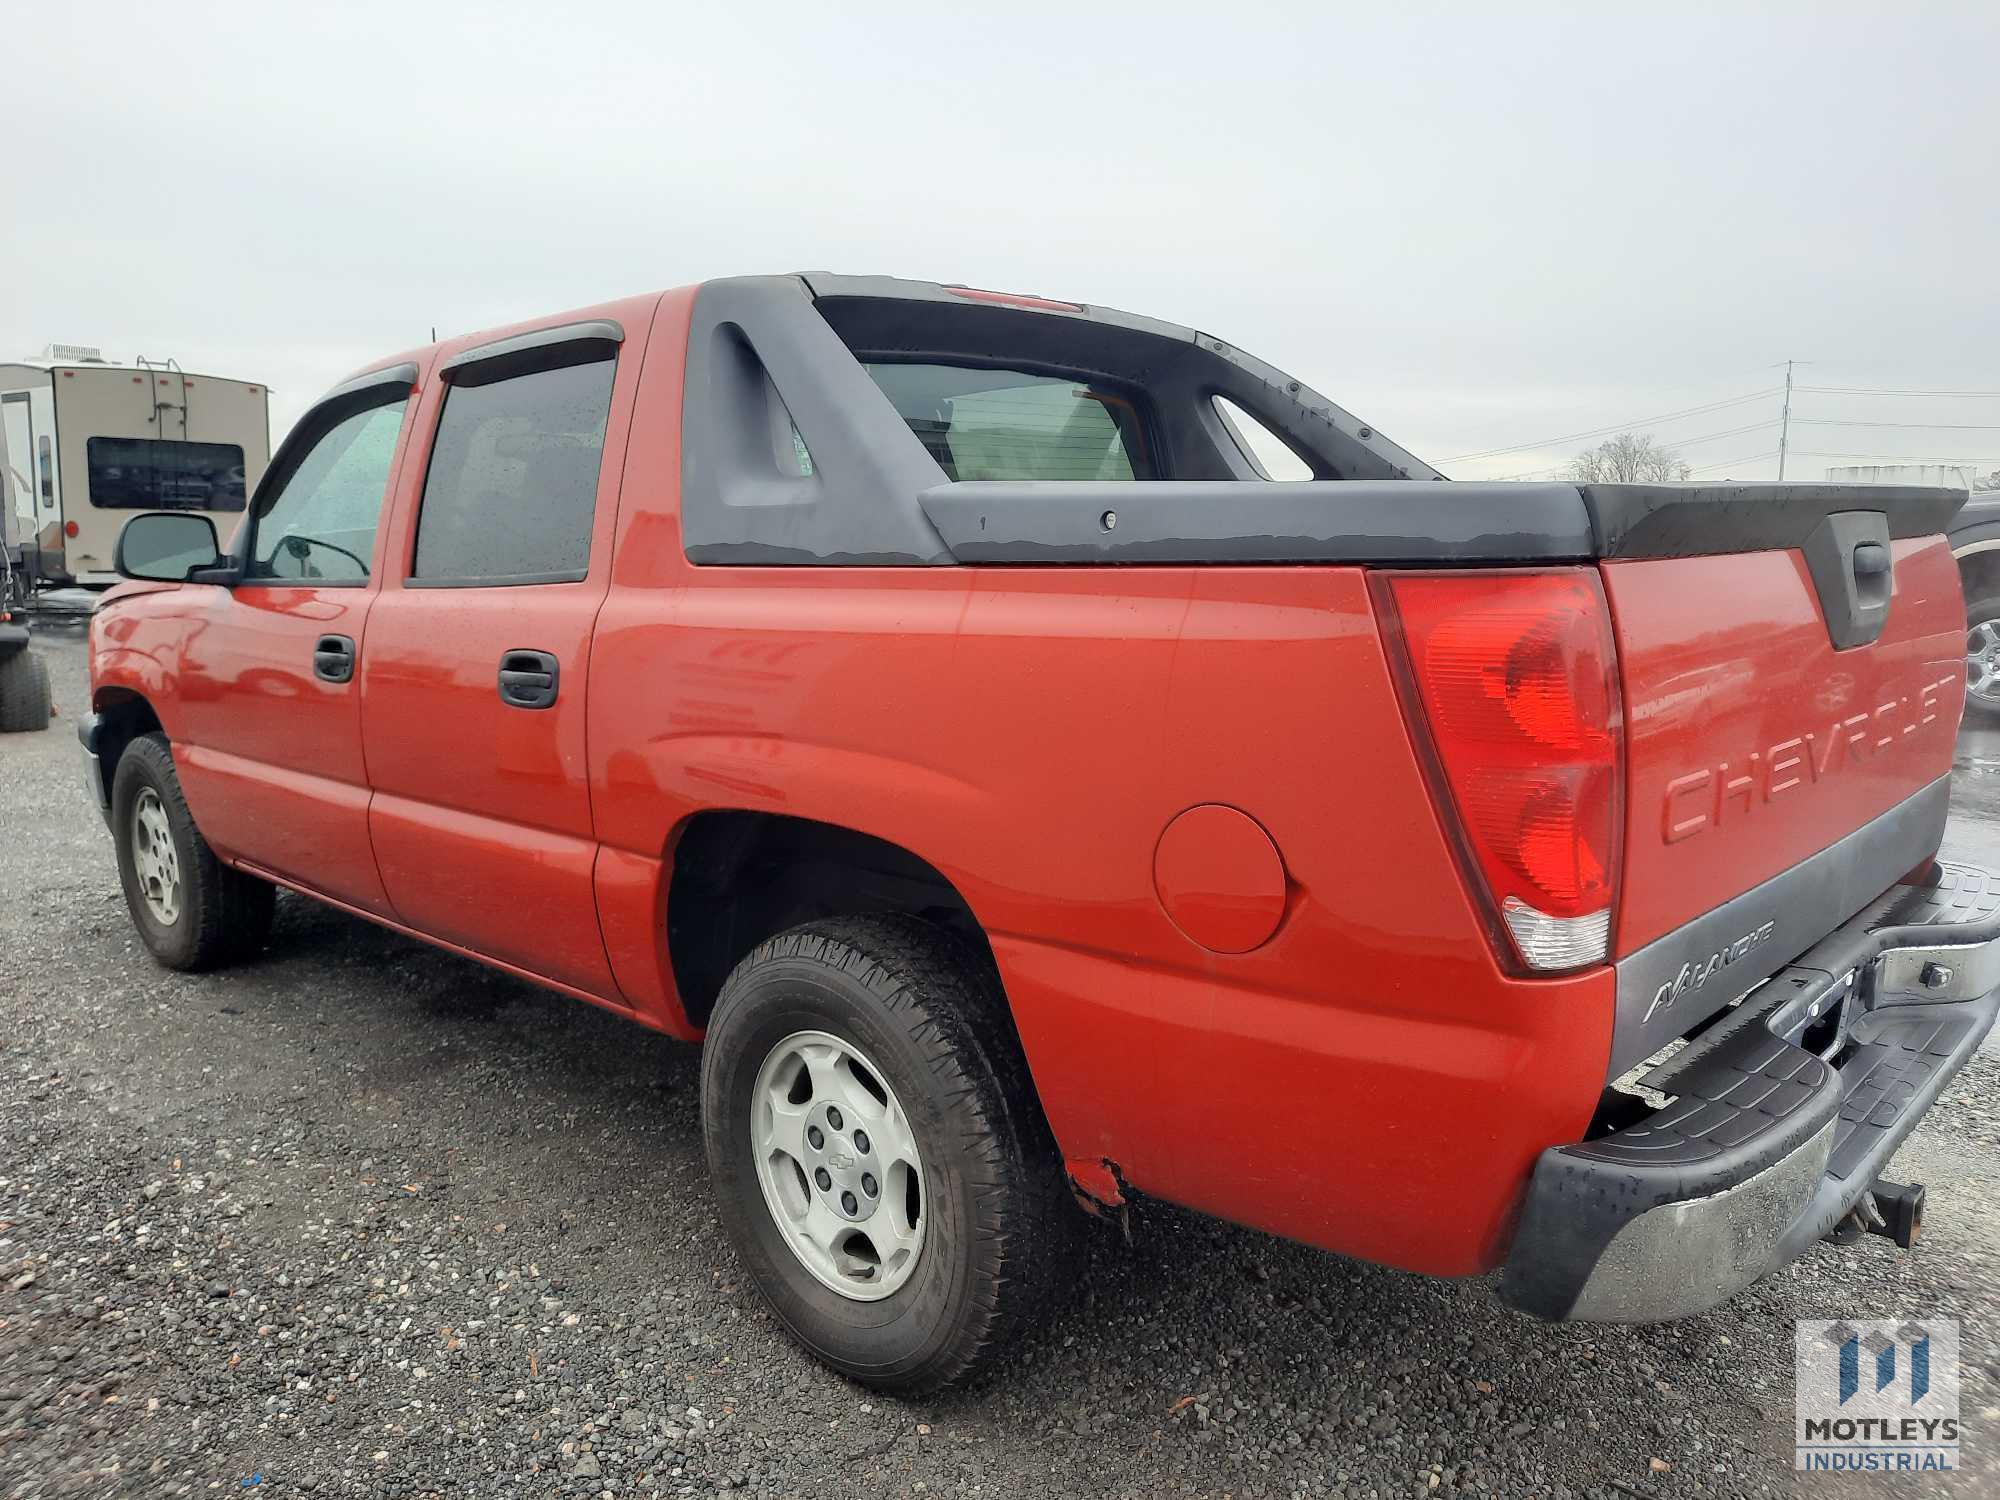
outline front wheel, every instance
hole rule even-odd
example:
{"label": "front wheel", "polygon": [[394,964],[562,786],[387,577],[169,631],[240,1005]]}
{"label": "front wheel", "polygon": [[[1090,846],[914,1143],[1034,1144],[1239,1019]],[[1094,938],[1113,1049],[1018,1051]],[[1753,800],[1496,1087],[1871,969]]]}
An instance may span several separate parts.
{"label": "front wheel", "polygon": [[187,807],[166,738],[158,733],[136,737],[119,757],[113,781],[111,819],[121,880],[136,930],[152,956],[167,968],[191,971],[217,967],[252,953],[266,941],[273,921],[275,891],[268,883],[225,866],[213,854]]}
{"label": "front wheel", "polygon": [[1042,1308],[1061,1271],[1075,1213],[991,970],[948,933],[911,917],[867,917],[814,923],[771,939],[742,960],[723,988],[708,1031],[702,1081],[705,1141],[722,1220],[750,1274],[784,1325],[810,1352],[851,1377],[882,1390],[912,1392],[947,1386],[982,1369]]}

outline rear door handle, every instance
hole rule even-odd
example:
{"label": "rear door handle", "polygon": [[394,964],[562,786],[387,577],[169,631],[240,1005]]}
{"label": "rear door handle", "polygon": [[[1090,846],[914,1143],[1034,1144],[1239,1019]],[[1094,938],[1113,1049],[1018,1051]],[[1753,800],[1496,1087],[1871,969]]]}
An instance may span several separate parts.
{"label": "rear door handle", "polygon": [[333,683],[346,683],[352,679],[355,665],[355,644],[348,636],[330,634],[319,637],[315,644],[313,655],[314,675],[321,680]]}
{"label": "rear door handle", "polygon": [[525,709],[543,709],[555,705],[559,689],[559,662],[553,654],[536,650],[517,649],[507,651],[501,658],[498,675],[499,696],[505,704]]}

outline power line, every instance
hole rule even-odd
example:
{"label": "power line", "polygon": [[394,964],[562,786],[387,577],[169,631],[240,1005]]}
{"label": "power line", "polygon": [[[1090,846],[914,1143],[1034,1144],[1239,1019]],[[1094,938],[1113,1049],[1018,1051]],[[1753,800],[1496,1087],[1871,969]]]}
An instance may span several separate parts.
{"label": "power line", "polygon": [[[1672,445],[1677,449],[1766,429],[1779,425],[1777,418],[1677,440]],[[1564,466],[1558,465],[1486,479],[1480,482],[1504,482],[1558,476]]]}
{"label": "power line", "polygon": [[1728,467],[1762,461],[1778,456],[1775,449],[1756,454],[1745,455],[1730,459],[1694,467],[1688,471],[1691,475]]}
{"label": "power line", "polygon": [[[1785,385],[1609,426],[1549,437],[1508,447],[1449,457],[1443,463],[1473,462],[1546,447],[1604,437],[1636,428],[1725,410],[1781,393],[1785,399],[1779,418],[1672,441],[1672,447],[1681,448],[1777,426],[1780,430],[1779,446],[1773,453],[1751,457],[1777,456],[1782,480],[1791,424],[1931,431],[2000,431],[2000,424],[1928,423],[1794,417],[1790,411],[1793,393],[1950,398],[2000,399],[2000,391],[1830,386],[1793,384],[1793,361],[1787,361]],[[1893,454],[1849,454],[1799,450],[1800,456],[1897,459],[1904,462],[1983,464],[1991,460],[1915,459]],[[1524,480],[1562,472],[1560,466],[1505,476],[1508,480]],[[1728,466],[1725,462],[1698,466],[1693,472]],[[1727,463],[1752,461],[1747,457]]]}
{"label": "power line", "polygon": [[1802,424],[1856,427],[1939,430],[2000,431],[2000,424],[1951,424],[1873,421],[1849,419],[1816,419],[1799,417],[1792,419]]}
{"label": "power line", "polygon": [[[1933,464],[1980,468],[1988,466],[2000,468],[2000,458],[1942,458],[1916,457],[1898,454],[1876,454],[1790,449],[1790,457],[1853,459],[1886,459],[1908,464]],[[1695,475],[1773,459],[1778,455],[1775,448],[1691,467],[1688,473]],[[1551,478],[1560,474],[1562,468],[1556,467],[1505,475],[1485,482],[1510,482]],[[1775,420],[1755,426],[1767,428],[1778,424]]]}
{"label": "power line", "polygon": [[1933,390],[1799,385],[1795,389],[1802,392],[1851,395],[1922,397],[1936,398],[1965,398],[2000,399],[2000,391],[1946,390]]}
{"label": "power line", "polygon": [[[1765,421],[1705,434],[1676,442],[1673,448],[1678,449],[1714,440],[1737,436],[1778,426],[1778,419],[1770,419]],[[1565,464],[1484,479],[1480,482],[1502,482],[1560,476]],[[1717,464],[1698,466],[1697,470],[1721,466]],[[1758,457],[1775,456],[1776,450],[1771,451]]]}
{"label": "power line", "polygon": [[1672,446],[1677,449],[1717,439],[1740,435],[1780,425],[1779,419],[1768,419],[1760,422],[1683,439],[1675,439]]}
{"label": "power line", "polygon": [[1922,457],[1893,453],[1873,453],[1839,452],[1816,450],[1795,450],[1801,456],[1859,459],[1891,460],[1905,464],[1932,464],[1977,467],[1989,464],[2000,466],[2000,458]]}
{"label": "power line", "polygon": [[1445,463],[1468,462],[1568,442],[1615,434],[1631,428],[1712,412],[1767,397],[1778,392],[1778,386],[1663,414],[1634,419],[1591,430],[1560,435],[1481,452],[1451,456],[1440,461]]}

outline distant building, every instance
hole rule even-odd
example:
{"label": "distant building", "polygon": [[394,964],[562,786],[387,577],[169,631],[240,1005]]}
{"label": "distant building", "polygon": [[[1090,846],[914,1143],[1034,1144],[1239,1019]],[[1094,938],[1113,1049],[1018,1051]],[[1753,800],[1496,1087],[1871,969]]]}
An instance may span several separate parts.
{"label": "distant building", "polygon": [[1824,471],[1827,482],[1897,484],[1972,489],[1982,487],[1988,477],[1979,466],[1968,464],[1904,464],[1852,465],[1829,467]]}

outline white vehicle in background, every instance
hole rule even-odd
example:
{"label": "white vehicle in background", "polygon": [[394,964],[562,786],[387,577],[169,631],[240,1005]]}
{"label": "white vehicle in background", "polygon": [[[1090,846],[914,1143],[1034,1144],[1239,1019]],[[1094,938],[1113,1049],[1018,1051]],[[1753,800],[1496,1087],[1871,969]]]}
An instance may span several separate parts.
{"label": "white vehicle in background", "polygon": [[0,534],[11,555],[18,586],[106,586],[118,580],[113,565],[117,536],[132,515],[157,511],[193,511],[210,516],[226,547],[269,460],[268,388],[258,382],[184,373],[173,361],[109,364],[94,347],[51,345],[34,359],[0,364]]}

